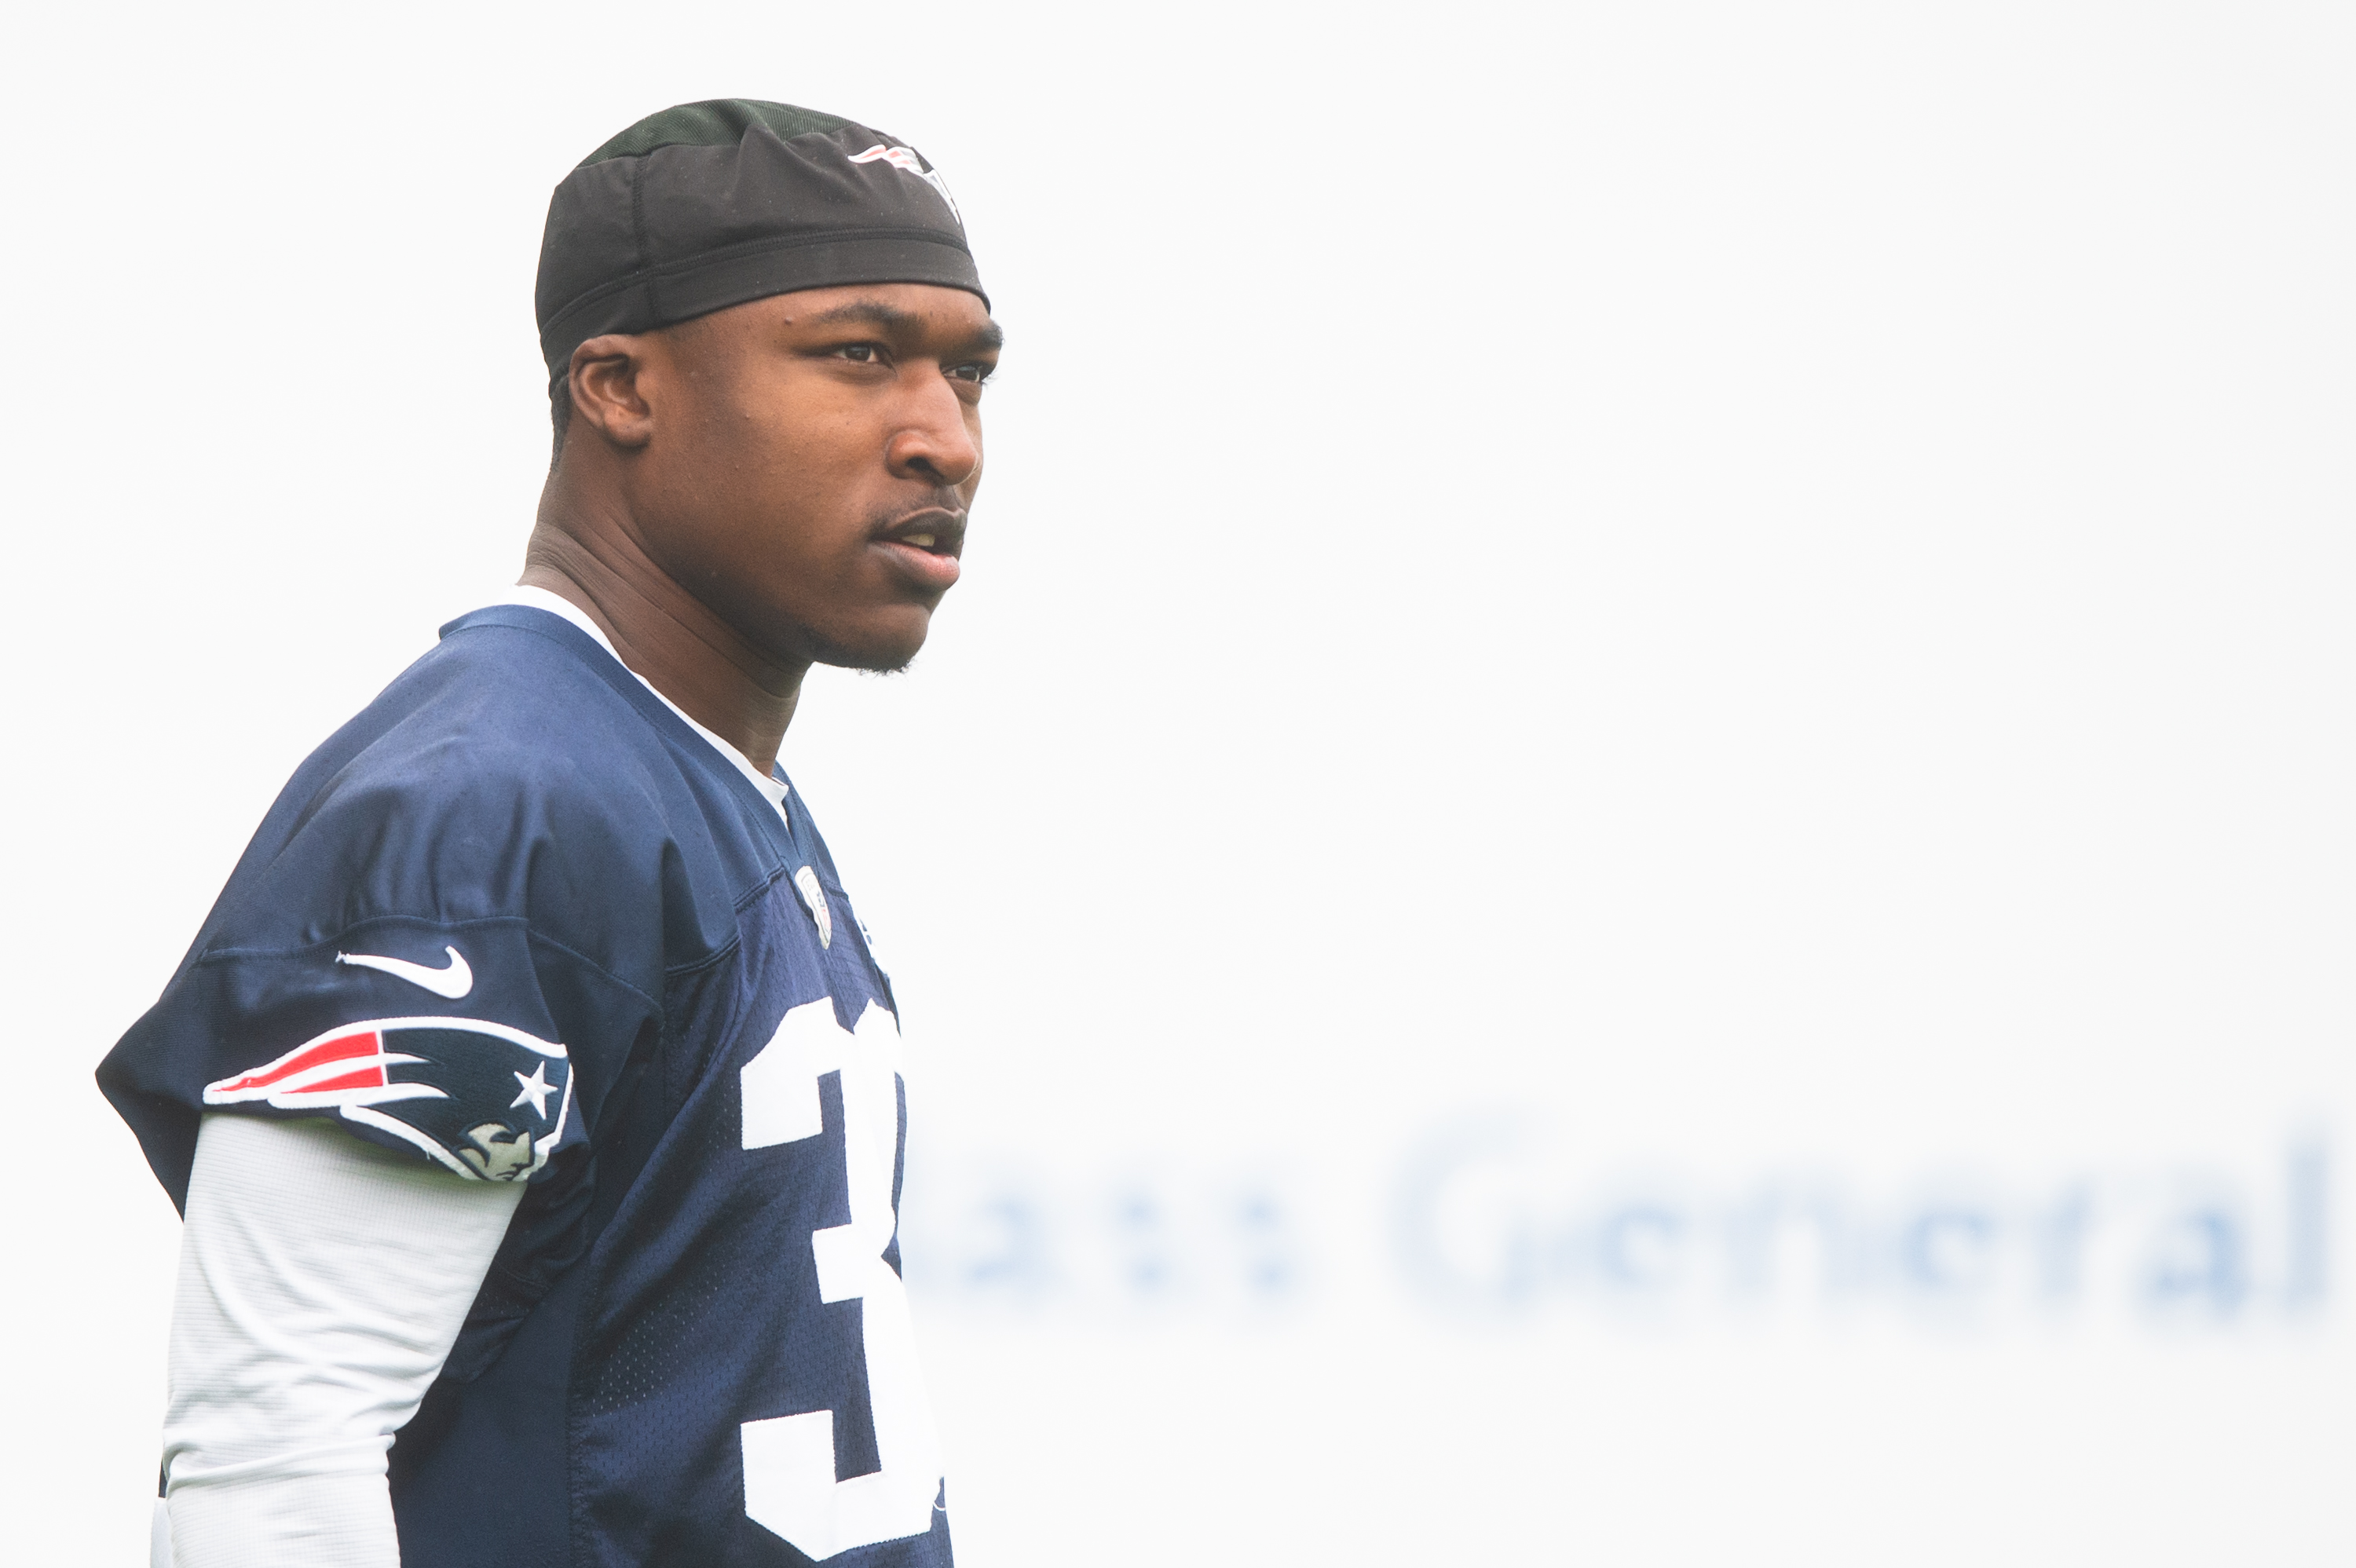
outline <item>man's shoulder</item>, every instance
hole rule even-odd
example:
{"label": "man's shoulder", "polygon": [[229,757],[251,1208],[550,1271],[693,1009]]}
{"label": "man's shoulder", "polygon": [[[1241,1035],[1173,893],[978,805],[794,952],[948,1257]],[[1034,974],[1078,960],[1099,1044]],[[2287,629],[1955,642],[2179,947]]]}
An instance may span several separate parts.
{"label": "man's shoulder", "polygon": [[525,916],[549,933],[576,933],[584,921],[686,902],[723,910],[778,858],[704,743],[584,633],[542,610],[502,605],[453,621],[439,642],[317,750],[289,780],[225,891],[222,911],[240,928],[284,926],[293,941],[319,941],[337,922],[380,917],[447,921]]}
{"label": "man's shoulder", "polygon": [[399,767],[413,759],[424,763],[422,784],[462,786],[467,778],[487,776],[512,786],[609,792],[632,766],[674,765],[673,748],[655,720],[660,704],[586,635],[548,612],[523,606],[496,606],[461,617],[443,628],[441,638],[320,750],[338,766]]}
{"label": "man's shoulder", "polygon": [[579,827],[594,821],[658,832],[684,807],[691,816],[699,782],[723,774],[705,747],[651,692],[589,636],[554,614],[526,606],[504,605],[476,612],[444,626],[442,638],[316,752],[289,783],[287,793],[310,809],[341,795],[385,796],[433,806],[443,815],[487,812],[510,824],[519,805],[536,803],[566,814]]}
{"label": "man's shoulder", "polygon": [[706,964],[738,940],[734,901],[778,858],[685,740],[702,743],[632,676],[559,616],[520,609],[468,615],[300,766],[268,813],[165,993],[110,1054],[100,1080],[138,1132],[168,1190],[183,1192],[199,1114],[211,1107],[305,1115],[335,1109],[383,1141],[458,1168],[469,1137],[495,1120],[506,1127],[476,1151],[509,1176],[525,1151],[537,1161],[589,1125],[569,1119],[574,1066],[586,1072],[581,1115],[609,1087],[675,968]]}

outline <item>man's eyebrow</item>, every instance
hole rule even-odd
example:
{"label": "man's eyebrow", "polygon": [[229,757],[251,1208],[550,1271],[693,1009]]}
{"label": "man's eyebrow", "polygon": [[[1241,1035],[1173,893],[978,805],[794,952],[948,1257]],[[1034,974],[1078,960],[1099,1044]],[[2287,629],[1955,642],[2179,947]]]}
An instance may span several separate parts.
{"label": "man's eyebrow", "polygon": [[820,326],[856,323],[873,325],[889,331],[903,331],[916,325],[920,317],[875,300],[855,300],[824,310],[806,318],[809,325]]}
{"label": "man's eyebrow", "polygon": [[[887,333],[910,333],[922,327],[923,317],[876,300],[855,300],[824,310],[806,318],[809,325],[821,326],[853,324],[868,325]],[[968,351],[994,351],[1002,347],[1005,334],[996,321],[986,318],[982,325],[970,335],[964,346]]]}

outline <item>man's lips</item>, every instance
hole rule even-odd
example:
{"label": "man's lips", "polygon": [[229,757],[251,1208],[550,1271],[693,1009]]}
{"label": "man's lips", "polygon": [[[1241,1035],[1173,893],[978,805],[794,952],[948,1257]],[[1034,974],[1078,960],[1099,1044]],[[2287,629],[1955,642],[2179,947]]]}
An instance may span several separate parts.
{"label": "man's lips", "polygon": [[901,572],[921,587],[936,592],[944,591],[957,581],[960,571],[959,558],[966,527],[962,512],[929,507],[876,528],[870,539]]}

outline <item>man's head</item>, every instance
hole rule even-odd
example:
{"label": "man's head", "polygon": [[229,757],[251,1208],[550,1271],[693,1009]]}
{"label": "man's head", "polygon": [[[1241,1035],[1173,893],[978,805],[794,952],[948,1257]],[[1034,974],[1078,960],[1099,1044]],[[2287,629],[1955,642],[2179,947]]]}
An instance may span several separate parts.
{"label": "man's head", "polygon": [[903,667],[923,645],[932,610],[957,578],[968,511],[982,474],[980,395],[997,356],[998,332],[978,295],[937,285],[889,283],[801,291],[771,296],[648,334],[600,336],[575,347],[570,364],[575,424],[564,463],[619,502],[648,559],[757,648],[782,663],[823,663],[881,670]]}
{"label": "man's head", "polygon": [[946,187],[916,153],[862,125],[781,105],[729,101],[665,111],[615,138],[557,187],[542,251],[538,305],[559,444],[542,528],[619,530],[629,547],[773,662],[894,669],[922,646],[931,611],[951,582],[981,464],[979,400],[1000,342]]}

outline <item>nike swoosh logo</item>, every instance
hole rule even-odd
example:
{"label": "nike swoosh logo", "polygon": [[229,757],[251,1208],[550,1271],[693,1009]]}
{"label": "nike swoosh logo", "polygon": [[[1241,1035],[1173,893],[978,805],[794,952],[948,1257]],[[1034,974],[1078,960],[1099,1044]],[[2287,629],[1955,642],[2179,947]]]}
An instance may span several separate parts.
{"label": "nike swoosh logo", "polygon": [[439,969],[405,960],[365,954],[337,953],[337,963],[374,969],[418,986],[452,1001],[465,997],[472,990],[473,976],[467,962],[455,946],[444,947],[450,962]]}

